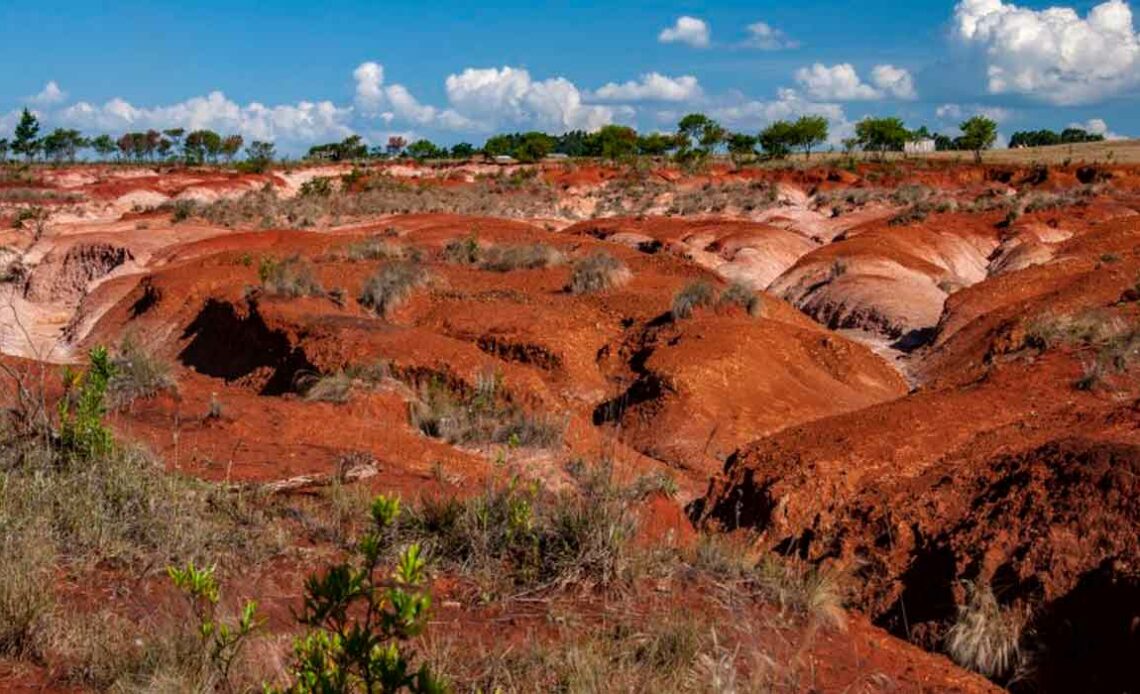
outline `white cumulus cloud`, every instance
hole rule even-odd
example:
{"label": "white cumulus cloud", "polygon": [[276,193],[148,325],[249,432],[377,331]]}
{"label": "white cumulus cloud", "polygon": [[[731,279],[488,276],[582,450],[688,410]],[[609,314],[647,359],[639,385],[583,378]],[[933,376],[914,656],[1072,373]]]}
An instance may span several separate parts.
{"label": "white cumulus cloud", "polygon": [[816,63],[811,66],[798,69],[794,75],[807,95],[818,101],[857,101],[890,98],[909,100],[917,98],[912,76],[907,70],[890,65],[877,65],[871,71],[871,84],[864,82],[850,62],[827,66],[821,63]]}
{"label": "white cumulus cloud", "polygon": [[56,81],[53,80],[46,83],[42,90],[36,94],[27,98],[26,101],[30,104],[37,106],[53,106],[64,102],[67,98],[67,93],[61,89]]}
{"label": "white cumulus cloud", "polygon": [[988,92],[995,94],[1020,94],[1058,105],[1071,105],[1096,102],[1140,84],[1140,38],[1133,28],[1131,8],[1122,0],[1110,0],[1097,5],[1083,18],[1073,8],[1062,7],[1034,10],[998,0],[962,0],[955,6],[953,32],[960,42],[981,52],[985,60]]}
{"label": "white cumulus cloud", "polygon": [[762,50],[771,51],[799,48],[799,42],[787,36],[782,30],[778,29],[763,21],[759,21],[745,27],[749,37],[744,42],[745,46]]}
{"label": "white cumulus cloud", "polygon": [[594,98],[598,100],[631,102],[648,101],[682,102],[699,98],[703,93],[696,77],[688,76],[670,77],[656,72],[652,72],[641,76],[640,81],[629,81],[620,84],[612,82],[605,85],[595,91]]}
{"label": "white cumulus cloud", "polygon": [[356,104],[367,113],[377,113],[384,103],[383,83],[384,79],[384,71],[382,65],[371,61],[360,64],[352,73],[356,84],[355,93]]}
{"label": "white cumulus cloud", "polygon": [[852,65],[848,63],[826,66],[821,63],[816,63],[811,66],[798,69],[795,74],[795,79],[800,83],[807,94],[815,99],[824,100],[849,101],[878,99],[883,95],[875,88],[863,82]]}
{"label": "white cumulus cloud", "polygon": [[574,129],[593,130],[612,122],[619,111],[609,106],[584,104],[582,94],[574,84],[565,78],[559,77],[538,81],[532,80],[528,70],[506,66],[502,68],[468,68],[460,73],[450,75],[444,83],[449,102],[455,112],[477,123],[481,129],[491,130],[504,125],[525,125],[559,133]]}
{"label": "white cumulus cloud", "polygon": [[89,131],[118,133],[127,130],[162,129],[181,127],[189,130],[210,129],[223,133],[238,133],[248,138],[303,144],[343,138],[353,132],[349,125],[353,109],[338,106],[328,101],[315,102],[303,101],[293,104],[267,106],[254,101],[244,106],[230,100],[219,90],[203,97],[195,97],[172,105],[152,107],[137,107],[120,98],[114,98],[101,105],[80,102],[48,116],[50,120]]}
{"label": "white cumulus cloud", "polygon": [[905,69],[886,64],[874,66],[871,75],[871,81],[879,91],[897,99],[912,100],[918,97],[914,85],[912,75]]}
{"label": "white cumulus cloud", "polygon": [[949,103],[938,106],[934,114],[940,119],[947,121],[961,121],[976,115],[981,115],[1000,123],[1007,121],[1014,115],[1012,110],[1004,107],[995,106],[967,105]]}
{"label": "white cumulus cloud", "polygon": [[1116,140],[1125,139],[1124,136],[1115,133],[1110,130],[1105,120],[1100,118],[1092,118],[1082,123],[1075,122],[1069,124],[1069,127],[1082,129],[1092,134],[1103,136],[1107,140]]}
{"label": "white cumulus cloud", "polygon": [[696,48],[704,48],[709,46],[711,41],[711,31],[709,25],[703,20],[689,16],[680,16],[673,26],[663,29],[658,36],[659,43],[683,43]]}

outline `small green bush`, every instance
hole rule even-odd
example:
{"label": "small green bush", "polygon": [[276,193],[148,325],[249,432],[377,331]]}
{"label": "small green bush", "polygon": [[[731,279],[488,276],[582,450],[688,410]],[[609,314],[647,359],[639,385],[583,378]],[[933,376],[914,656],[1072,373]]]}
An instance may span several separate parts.
{"label": "small green bush", "polygon": [[394,573],[382,570],[382,561],[400,512],[399,500],[381,496],[372,503],[370,529],[358,542],[356,556],[351,561],[333,565],[321,574],[313,574],[305,582],[303,609],[298,619],[309,631],[295,642],[290,686],[272,691],[305,694],[321,692],[386,692],[443,693],[447,686],[433,675],[426,662],[414,668],[414,654],[406,643],[426,628],[432,600],[425,588],[426,564],[420,545],[411,544],[400,553]]}
{"label": "small green bush", "polygon": [[332,181],[330,177],[315,177],[304,182],[300,187],[298,194],[300,198],[328,198],[333,194]]}

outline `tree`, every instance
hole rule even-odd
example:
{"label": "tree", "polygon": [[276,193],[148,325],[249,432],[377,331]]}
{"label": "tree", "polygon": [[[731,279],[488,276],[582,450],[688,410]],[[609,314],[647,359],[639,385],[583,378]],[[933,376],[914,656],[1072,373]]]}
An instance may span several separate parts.
{"label": "tree", "polygon": [[976,162],[980,163],[982,159],[981,152],[992,147],[997,138],[997,125],[995,121],[985,116],[976,115],[961,123],[959,127],[963,134],[961,138],[962,148],[974,152]]}
{"label": "tree", "polygon": [[598,145],[600,156],[613,161],[627,158],[636,154],[637,150],[638,137],[636,131],[628,126],[616,125],[611,124],[601,127],[594,135]]}
{"label": "tree", "polygon": [[185,155],[185,151],[183,143],[183,138],[185,134],[185,129],[181,128],[164,129],[163,134],[170,140],[171,146],[171,151],[182,151]]}
{"label": "tree", "polygon": [[521,162],[528,163],[536,162],[546,157],[553,151],[556,144],[555,138],[539,131],[533,131],[522,134],[519,141],[512,155]]}
{"label": "tree", "polygon": [[511,135],[501,134],[492,136],[484,143],[483,150],[486,155],[490,157],[510,155],[514,149],[514,142]]}
{"label": "tree", "polygon": [[340,159],[349,161],[368,158],[368,147],[363,141],[362,137],[358,135],[351,135],[342,140],[339,144]]}
{"label": "tree", "polygon": [[728,150],[734,161],[739,163],[752,157],[755,153],[755,149],[758,142],[758,137],[742,133],[732,133],[727,139]]}
{"label": "tree", "polygon": [[90,145],[95,151],[97,155],[100,159],[105,160],[111,156],[116,151],[117,147],[115,142],[108,134],[102,134],[91,140]]}
{"label": "tree", "polygon": [[1060,141],[1065,144],[1103,141],[1105,138],[1103,134],[1092,134],[1083,129],[1070,127],[1063,130],[1060,136]]}
{"label": "tree", "polygon": [[766,154],[771,158],[781,159],[787,156],[796,142],[795,126],[790,121],[778,120],[771,123],[759,133],[758,142]]}
{"label": "tree", "polygon": [[443,154],[439,147],[427,139],[420,139],[407,146],[407,154],[417,160],[422,161],[428,159],[440,158]]}
{"label": "tree", "polygon": [[673,135],[661,133],[651,133],[646,135],[638,137],[637,146],[639,153],[650,156],[661,156],[667,153],[677,145],[677,138]]}
{"label": "tree", "polygon": [[184,154],[188,163],[202,163],[207,160],[215,161],[222,148],[222,137],[212,130],[197,130],[186,135],[183,145]]}
{"label": "tree", "polygon": [[26,108],[24,108],[14,133],[14,138],[11,148],[15,154],[24,156],[27,161],[31,162],[39,148],[40,143],[37,139],[41,125],[35,115]]}
{"label": "tree", "polygon": [[4,138],[0,138],[0,164],[7,163],[8,154],[10,147],[10,143],[8,139]]}
{"label": "tree", "polygon": [[253,141],[246,149],[246,158],[250,165],[250,169],[257,173],[262,173],[268,170],[275,158],[275,148],[273,142],[261,141]]}
{"label": "tree", "polygon": [[476,152],[475,148],[472,144],[464,142],[455,144],[451,149],[450,154],[451,158],[460,159],[470,159]]}
{"label": "tree", "polygon": [[880,159],[885,151],[902,151],[909,135],[902,120],[896,117],[868,117],[858,122],[855,127],[857,140],[860,146],[868,151],[875,152]]}
{"label": "tree", "polygon": [[76,159],[78,150],[87,147],[89,143],[78,130],[57,128],[42,139],[42,147],[44,156],[58,164],[66,160],[73,163]]}
{"label": "tree", "polygon": [[718,123],[701,113],[693,113],[685,116],[678,122],[677,131],[677,138],[678,144],[677,157],[682,160],[697,158],[703,159],[713,152],[727,138],[727,131]]}
{"label": "tree", "polygon": [[400,155],[408,145],[407,140],[400,136],[390,136],[388,139],[386,148],[389,156],[396,157]]}
{"label": "tree", "polygon": [[1010,148],[1049,146],[1062,144],[1062,137],[1057,133],[1047,129],[1043,129],[1035,131],[1019,131],[1012,134],[1009,144]]}
{"label": "tree", "polygon": [[829,131],[827,119],[821,116],[803,115],[793,125],[792,145],[804,151],[806,157],[810,158],[811,150],[826,141]]}
{"label": "tree", "polygon": [[233,159],[241,149],[244,143],[242,136],[236,134],[228,136],[222,141],[221,148],[221,152],[227,164],[231,163]]}
{"label": "tree", "polygon": [[565,133],[557,138],[554,151],[572,157],[591,157],[602,156],[601,143],[596,133],[588,133],[582,130],[573,130]]}

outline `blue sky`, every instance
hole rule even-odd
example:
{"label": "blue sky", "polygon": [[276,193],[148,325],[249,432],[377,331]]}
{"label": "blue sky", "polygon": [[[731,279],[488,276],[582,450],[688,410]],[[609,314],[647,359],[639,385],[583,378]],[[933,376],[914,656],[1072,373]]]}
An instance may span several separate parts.
{"label": "blue sky", "polygon": [[287,150],[357,132],[377,142],[391,133],[479,143],[492,131],[536,128],[554,131],[620,121],[648,130],[670,127],[679,113],[709,112],[733,128],[755,131],[774,118],[817,112],[830,118],[836,138],[866,114],[895,114],[942,131],[976,111],[995,115],[1006,135],[1018,129],[1086,124],[1113,134],[1140,134],[1140,40],[1126,0],[1074,2],[1047,14],[1045,3],[995,0],[926,1],[661,3],[649,8],[634,3],[421,3],[194,1],[0,3],[0,37],[8,65],[0,73],[0,135],[10,129],[16,110],[29,105],[50,125],[67,125],[94,132],[174,126],[203,127],[277,140]]}

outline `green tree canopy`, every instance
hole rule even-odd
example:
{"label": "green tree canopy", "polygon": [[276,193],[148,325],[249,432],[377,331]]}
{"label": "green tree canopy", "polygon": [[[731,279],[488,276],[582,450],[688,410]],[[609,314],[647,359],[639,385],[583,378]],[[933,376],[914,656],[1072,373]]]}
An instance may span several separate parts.
{"label": "green tree canopy", "polygon": [[475,155],[476,151],[475,147],[471,144],[466,142],[460,142],[451,147],[450,157],[457,159],[468,159]]}
{"label": "green tree canopy", "polygon": [[887,151],[899,151],[903,150],[909,134],[902,120],[896,117],[868,117],[858,122],[855,127],[858,144],[864,149],[881,155]]}
{"label": "green tree canopy", "polygon": [[14,137],[11,148],[15,154],[24,156],[28,161],[32,160],[39,149],[38,137],[40,126],[38,119],[29,109],[24,108],[14,132]]}
{"label": "green tree canopy", "polygon": [[785,158],[797,143],[797,136],[794,124],[783,120],[778,120],[771,123],[759,134],[758,141],[765,153],[774,158]]}
{"label": "green tree canopy", "polygon": [[960,139],[962,149],[973,151],[977,161],[981,162],[981,152],[992,147],[997,138],[997,125],[995,121],[982,115],[976,115],[961,123],[959,127],[963,134]]}
{"label": "green tree canopy", "polygon": [[594,136],[597,140],[600,156],[614,161],[632,156],[637,152],[638,138],[636,131],[632,128],[620,125],[605,125]]}
{"label": "green tree canopy", "polygon": [[418,160],[422,160],[439,158],[445,156],[446,152],[430,141],[426,139],[419,139],[408,145],[406,151],[408,155]]}
{"label": "green tree canopy", "polygon": [[826,141],[829,131],[827,119],[821,116],[813,115],[803,115],[792,125],[792,145],[802,150],[809,159],[812,150]]}

